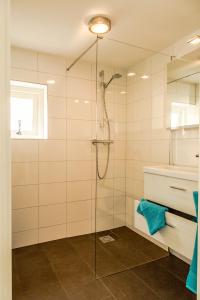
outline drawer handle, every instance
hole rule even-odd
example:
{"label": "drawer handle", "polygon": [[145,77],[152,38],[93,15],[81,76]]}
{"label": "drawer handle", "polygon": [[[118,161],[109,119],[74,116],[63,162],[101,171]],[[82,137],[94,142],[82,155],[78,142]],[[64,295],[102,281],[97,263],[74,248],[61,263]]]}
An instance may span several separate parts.
{"label": "drawer handle", "polygon": [[168,186],[172,189],[174,189],[186,192],[187,190],[183,188],[181,188],[174,186]]}
{"label": "drawer handle", "polygon": [[166,223],[167,226],[173,228],[174,228],[176,227],[170,224]]}

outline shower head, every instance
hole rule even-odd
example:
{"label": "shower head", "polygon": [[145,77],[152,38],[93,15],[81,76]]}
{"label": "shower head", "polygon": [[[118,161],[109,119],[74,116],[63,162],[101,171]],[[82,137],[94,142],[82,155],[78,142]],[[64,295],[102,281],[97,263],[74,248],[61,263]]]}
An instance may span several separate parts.
{"label": "shower head", "polygon": [[123,76],[121,74],[117,73],[115,73],[112,77],[113,79],[117,78],[121,78]]}
{"label": "shower head", "polygon": [[122,75],[118,73],[114,73],[116,74],[113,74],[111,78],[108,82],[104,84],[104,88],[106,89],[112,81],[112,80],[117,79],[122,77]]}

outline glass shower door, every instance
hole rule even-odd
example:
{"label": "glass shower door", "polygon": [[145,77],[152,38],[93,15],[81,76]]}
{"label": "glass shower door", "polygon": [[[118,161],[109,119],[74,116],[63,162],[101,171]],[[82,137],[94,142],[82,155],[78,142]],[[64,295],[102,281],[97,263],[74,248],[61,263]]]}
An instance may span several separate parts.
{"label": "glass shower door", "polygon": [[[140,199],[143,195],[142,191],[143,179],[142,166],[151,161],[148,158],[148,151],[145,147],[149,142],[149,133],[152,129],[151,110],[151,99],[145,98],[151,87],[151,60],[143,64],[137,65],[136,61],[140,61],[153,54],[151,51],[148,51],[104,38],[105,39],[99,41],[96,78],[96,138],[93,142],[93,151],[96,162],[96,177],[95,218],[95,268],[97,278],[124,271],[166,255],[166,252],[162,250],[134,231],[134,215],[135,203],[134,199]],[[158,252],[153,258],[149,253],[154,250]],[[142,103],[146,109],[142,112]],[[139,146],[141,151],[137,151]],[[134,85],[136,88],[134,92]]]}
{"label": "glass shower door", "polygon": [[103,277],[118,272],[122,271],[126,268],[120,261],[118,255],[116,255],[116,246],[120,251],[120,242],[118,238],[117,232],[124,229],[125,223],[126,202],[125,193],[125,155],[126,133],[126,73],[124,69],[108,63],[104,61],[104,55],[105,47],[109,46],[105,40],[99,42],[97,77],[97,108],[96,131],[97,143],[93,146],[96,153],[96,218],[95,222],[96,236],[96,273],[97,277]]}

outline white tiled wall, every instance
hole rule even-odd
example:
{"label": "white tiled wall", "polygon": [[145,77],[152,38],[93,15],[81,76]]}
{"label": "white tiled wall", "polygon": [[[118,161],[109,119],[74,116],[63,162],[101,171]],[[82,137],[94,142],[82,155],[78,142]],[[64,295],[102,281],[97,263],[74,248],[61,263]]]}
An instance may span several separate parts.
{"label": "white tiled wall", "polygon": [[[198,162],[194,155],[198,153],[198,130],[185,130],[185,132],[175,132],[171,133],[166,127],[168,126],[169,106],[166,99],[166,90],[167,64],[170,60],[170,56],[166,56],[161,54],[157,54],[142,62],[129,69],[130,72],[135,72],[136,76],[128,78],[127,91],[127,152],[126,175],[126,191],[127,195],[126,202],[126,211],[127,225],[131,227],[133,223],[133,211],[134,199],[140,199],[143,195],[144,184],[143,181],[143,167],[154,164],[168,164],[170,161],[170,152],[173,153],[173,163],[180,165],[184,165],[197,166]],[[191,46],[187,42],[191,34],[162,52],[179,57],[194,50],[196,46]],[[150,77],[144,80],[139,77],[144,74]]]}
{"label": "white tiled wall", "polygon": [[[95,189],[95,150],[91,143],[91,139],[95,137],[96,104],[94,67],[91,63],[81,62],[72,68],[70,72],[66,73],[67,58],[16,48],[12,48],[12,60],[11,79],[16,80],[35,82],[46,84],[48,80],[55,80],[55,84],[48,84],[48,140],[12,140],[12,180],[13,188],[12,192],[13,206],[13,248],[60,238],[88,233],[94,231]],[[108,102],[112,131],[112,137],[117,144],[113,147],[108,176],[113,185],[107,185],[107,181],[102,183],[102,190],[97,189],[102,203],[101,210],[105,212],[98,221],[100,229],[106,229],[124,224],[125,220],[125,159],[126,115],[126,95],[121,95],[120,91],[126,89],[126,81],[119,80],[110,89],[111,101]],[[103,204],[107,204],[108,190],[112,193],[112,207]],[[114,189],[119,180],[123,181],[121,185],[123,192],[118,188]],[[105,148],[101,155],[101,163],[105,163]],[[110,70],[111,75],[115,70]]]}
{"label": "white tiled wall", "polygon": [[[67,75],[65,70],[67,62],[65,58],[26,50],[13,47],[11,78],[17,80],[36,82],[47,84],[47,80],[55,80],[55,84],[48,84],[48,140],[12,140],[13,224],[13,247],[17,247],[60,238],[88,233],[94,231],[95,187],[95,150],[90,141],[95,135],[96,106],[95,99],[94,65],[84,62],[78,63]],[[138,75],[128,79],[127,94],[120,93],[126,89],[126,76],[114,81],[107,91],[106,98],[111,126],[111,139],[115,140],[111,148],[109,169],[105,181],[98,182],[97,215],[96,230],[102,230],[118,226],[124,225],[126,215],[127,225],[131,226],[133,219],[133,199],[138,199],[143,196],[143,166],[154,164],[169,164],[170,140],[173,140],[174,159],[177,164],[185,164],[185,156],[190,165],[196,165],[196,158],[191,158],[190,154],[196,154],[197,141],[195,132],[183,136],[172,136],[166,128],[168,117],[168,107],[166,99],[166,65],[169,60],[169,56],[157,54],[129,69]],[[181,56],[192,50],[191,46],[187,44],[188,36],[164,51],[171,55]],[[99,67],[105,70],[106,80],[115,72],[126,74],[121,70],[105,67]],[[105,148],[101,148],[99,158],[101,171],[106,158]],[[101,138],[105,137],[105,131],[98,127],[97,137]],[[150,76],[145,80],[139,77],[145,74]]]}
{"label": "white tiled wall", "polygon": [[[144,165],[158,164],[160,163],[169,164],[169,132],[166,128],[165,120],[166,118],[165,104],[166,64],[169,58],[164,56],[162,64],[160,55],[159,57],[160,62],[158,66],[154,56],[130,69],[130,71],[134,72],[138,75],[128,78],[127,115],[127,153],[126,176],[126,190],[128,198],[127,201],[131,198],[140,199],[143,195],[143,169]],[[146,79],[140,78],[144,73],[150,77]]]}

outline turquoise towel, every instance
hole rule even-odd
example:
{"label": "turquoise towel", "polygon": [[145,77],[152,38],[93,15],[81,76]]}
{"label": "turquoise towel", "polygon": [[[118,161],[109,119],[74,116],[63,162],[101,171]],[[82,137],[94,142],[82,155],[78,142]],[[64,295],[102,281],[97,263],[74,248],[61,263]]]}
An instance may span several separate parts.
{"label": "turquoise towel", "polygon": [[144,199],[141,199],[140,203],[137,208],[137,212],[145,217],[146,220],[148,225],[149,232],[152,236],[154,234],[162,228],[166,226],[165,212],[168,211],[168,208],[155,204]]}
{"label": "turquoise towel", "polygon": [[[198,230],[197,230],[195,242],[193,256],[189,271],[186,282],[186,287],[191,291],[196,294],[197,294],[197,266],[198,248],[197,250],[198,244]],[[198,192],[194,192],[193,194],[195,206],[197,219],[198,221]]]}

